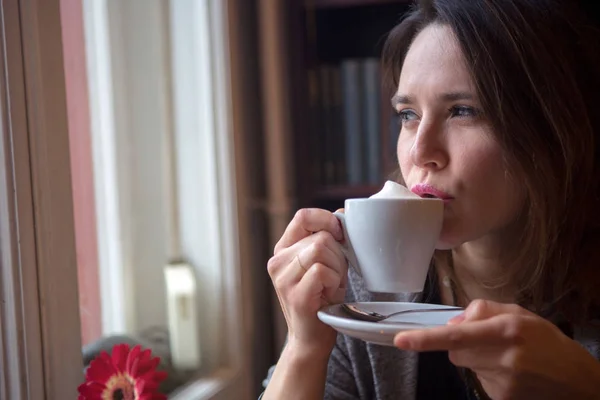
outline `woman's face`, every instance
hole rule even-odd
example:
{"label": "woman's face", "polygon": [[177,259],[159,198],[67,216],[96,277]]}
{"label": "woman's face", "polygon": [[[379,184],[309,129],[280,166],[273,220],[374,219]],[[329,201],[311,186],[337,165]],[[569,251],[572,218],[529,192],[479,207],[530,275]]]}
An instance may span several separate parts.
{"label": "woman's face", "polygon": [[439,249],[453,248],[467,242],[483,239],[501,238],[510,224],[515,221],[524,203],[523,189],[514,183],[508,176],[504,167],[502,149],[495,139],[486,117],[482,113],[476,91],[462,55],[459,45],[451,29],[445,25],[432,24],[418,34],[408,52],[402,69],[397,93],[393,100],[394,107],[400,113],[402,124],[397,150],[401,172],[407,187],[419,195],[445,198],[445,211],[443,228],[438,245]]}

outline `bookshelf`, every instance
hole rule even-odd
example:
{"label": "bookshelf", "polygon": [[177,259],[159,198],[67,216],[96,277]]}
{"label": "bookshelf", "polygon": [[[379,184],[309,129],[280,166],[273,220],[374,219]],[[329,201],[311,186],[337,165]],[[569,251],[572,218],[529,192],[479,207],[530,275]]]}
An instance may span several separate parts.
{"label": "bookshelf", "polygon": [[[376,5],[398,3],[402,3],[402,1],[396,0],[306,0],[305,3],[307,7],[313,6],[317,8],[341,8],[370,5]],[[408,3],[408,1],[404,1],[404,3]]]}
{"label": "bookshelf", "polygon": [[399,128],[389,103],[392,93],[383,87],[379,60],[382,48],[387,34],[410,8],[411,1],[401,0],[302,0],[291,10],[298,18],[289,26],[292,32],[290,45],[294,50],[290,60],[291,91],[294,114],[292,126],[296,182],[299,207],[318,207],[334,210],[343,206],[344,199],[368,196],[376,192],[396,168],[395,145]]}
{"label": "bookshelf", "polygon": [[317,201],[326,200],[331,200],[351,198],[357,198],[366,197],[372,194],[379,189],[378,185],[373,185],[363,184],[361,185],[335,185],[318,187],[314,194],[313,200]]}

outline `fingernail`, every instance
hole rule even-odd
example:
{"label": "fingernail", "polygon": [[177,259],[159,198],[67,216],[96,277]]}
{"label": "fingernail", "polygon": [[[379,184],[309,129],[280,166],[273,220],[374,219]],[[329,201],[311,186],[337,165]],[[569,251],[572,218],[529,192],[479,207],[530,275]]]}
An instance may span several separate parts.
{"label": "fingernail", "polygon": [[447,325],[455,325],[460,323],[464,321],[465,319],[465,314],[464,312],[450,319],[447,323]]}

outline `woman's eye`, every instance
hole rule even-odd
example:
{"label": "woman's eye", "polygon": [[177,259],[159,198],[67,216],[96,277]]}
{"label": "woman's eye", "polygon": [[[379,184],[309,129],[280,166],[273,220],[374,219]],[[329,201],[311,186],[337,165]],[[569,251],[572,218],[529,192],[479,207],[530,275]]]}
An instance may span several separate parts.
{"label": "woman's eye", "polygon": [[475,117],[481,114],[480,113],[477,109],[467,106],[454,106],[449,109],[452,118],[453,117],[457,117],[461,118],[470,117]]}
{"label": "woman's eye", "polygon": [[410,110],[403,110],[398,113],[400,118],[401,123],[404,123],[410,121],[416,120],[419,118],[417,114],[414,111]]}

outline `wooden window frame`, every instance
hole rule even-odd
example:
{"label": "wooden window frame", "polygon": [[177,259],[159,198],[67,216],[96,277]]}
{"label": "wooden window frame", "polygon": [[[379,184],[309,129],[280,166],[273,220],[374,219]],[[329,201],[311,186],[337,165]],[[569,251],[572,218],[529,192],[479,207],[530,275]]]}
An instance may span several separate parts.
{"label": "wooden window frame", "polygon": [[5,0],[0,3],[2,46],[2,79],[0,83],[2,122],[1,142],[0,227],[2,301],[0,319],[2,344],[0,358],[0,397],[14,399],[42,399],[75,398],[77,385],[83,381],[74,225],[70,168],[68,126],[60,18],[60,0]]}

